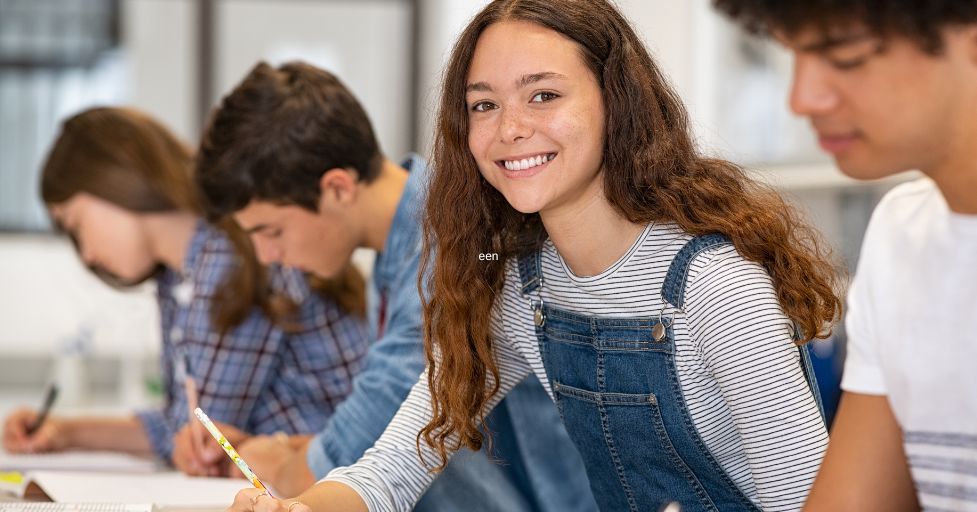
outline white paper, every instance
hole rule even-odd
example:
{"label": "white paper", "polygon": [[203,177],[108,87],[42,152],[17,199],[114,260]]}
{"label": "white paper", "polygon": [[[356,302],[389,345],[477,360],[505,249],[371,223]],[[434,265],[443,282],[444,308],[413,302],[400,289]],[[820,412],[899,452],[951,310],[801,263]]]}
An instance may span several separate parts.
{"label": "white paper", "polygon": [[245,479],[190,477],[178,472],[168,472],[149,474],[129,474],[47,471],[37,471],[27,474],[25,479],[36,485],[55,502],[77,503],[92,502],[131,503],[152,503],[158,507],[183,508],[225,508],[231,505],[237,492],[251,486]]}
{"label": "white paper", "polygon": [[0,504],[0,512],[154,512],[153,506],[149,504],[132,505],[122,504],[95,504],[91,503],[79,504],[59,503],[37,502],[4,502]]}
{"label": "white paper", "polygon": [[0,450],[0,471],[14,471],[25,472],[35,470],[97,471],[102,472],[149,473],[158,470],[158,464],[153,460],[117,452],[77,451],[37,454],[13,454]]}

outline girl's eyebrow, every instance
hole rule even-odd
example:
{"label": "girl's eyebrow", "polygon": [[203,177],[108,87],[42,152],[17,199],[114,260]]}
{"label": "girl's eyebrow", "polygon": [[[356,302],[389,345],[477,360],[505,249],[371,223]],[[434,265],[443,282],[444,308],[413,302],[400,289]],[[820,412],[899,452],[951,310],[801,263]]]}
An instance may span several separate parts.
{"label": "girl's eyebrow", "polygon": [[566,76],[555,72],[548,72],[543,72],[525,75],[518,80],[516,84],[518,88],[522,88],[540,81],[551,79],[566,79]]}
{"label": "girl's eyebrow", "polygon": [[[535,73],[524,75],[515,82],[516,87],[520,89],[537,82],[549,79],[566,79],[567,77],[559,73],[548,71]],[[492,92],[491,86],[486,82],[469,83],[466,87],[466,92]]]}

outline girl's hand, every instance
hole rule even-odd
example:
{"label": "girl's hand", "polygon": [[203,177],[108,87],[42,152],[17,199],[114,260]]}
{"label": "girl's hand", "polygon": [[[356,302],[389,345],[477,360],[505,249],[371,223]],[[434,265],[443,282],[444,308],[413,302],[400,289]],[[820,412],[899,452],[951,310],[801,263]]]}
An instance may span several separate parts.
{"label": "girl's hand", "polygon": [[[188,475],[195,476],[238,476],[239,474],[221,447],[204,431],[201,436],[188,422],[174,435],[171,461],[177,469]],[[229,424],[214,422],[232,445],[238,447],[249,438],[249,434]],[[196,435],[202,438],[195,439]]]}
{"label": "girl's hand", "polygon": [[12,453],[35,453],[57,451],[67,448],[67,441],[65,437],[67,429],[62,426],[62,421],[54,417],[48,416],[38,429],[32,433],[28,434],[29,427],[33,425],[38,417],[36,411],[29,409],[19,409],[8,416],[4,423],[3,430],[3,448]]}
{"label": "girl's hand", "polygon": [[233,503],[230,508],[226,509],[226,512],[311,512],[311,508],[295,499],[281,500],[273,497],[266,491],[255,488],[247,488],[238,492]]}

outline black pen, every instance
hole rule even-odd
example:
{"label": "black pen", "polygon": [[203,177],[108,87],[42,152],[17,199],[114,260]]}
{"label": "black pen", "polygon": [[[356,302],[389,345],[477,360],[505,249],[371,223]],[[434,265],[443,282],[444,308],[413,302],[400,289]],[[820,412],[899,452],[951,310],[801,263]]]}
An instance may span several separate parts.
{"label": "black pen", "polygon": [[58,388],[56,384],[53,384],[48,387],[44,402],[34,422],[26,428],[27,435],[31,435],[39,429],[49,414],[58,393]]}

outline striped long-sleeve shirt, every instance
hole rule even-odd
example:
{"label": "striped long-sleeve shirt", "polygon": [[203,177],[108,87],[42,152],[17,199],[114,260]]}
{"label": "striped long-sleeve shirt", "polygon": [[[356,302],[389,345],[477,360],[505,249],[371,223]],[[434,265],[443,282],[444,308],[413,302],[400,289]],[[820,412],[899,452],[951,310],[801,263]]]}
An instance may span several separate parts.
{"label": "striped long-sleeve shirt", "polygon": [[[697,432],[719,463],[741,490],[763,510],[797,510],[803,504],[826,448],[827,434],[816,403],[803,376],[785,315],[779,304],[769,275],[758,265],[742,258],[730,245],[706,250],[694,259],[687,280],[685,312],[674,312],[675,362],[683,395]],[[671,259],[691,237],[672,225],[650,225],[621,259],[598,276],[575,277],[549,240],[543,247],[543,301],[553,307],[595,316],[616,317],[656,317],[666,306],[659,293]],[[430,419],[430,395],[424,374],[378,443],[355,465],[333,471],[326,479],[346,483],[361,493],[373,511],[407,510],[431,479],[415,448],[416,434]],[[490,406],[529,372],[535,373],[552,397],[535,336],[532,310],[521,289],[515,262],[509,261],[503,292],[496,302],[491,328],[499,361],[502,391]],[[426,461],[436,460],[432,451],[425,452]]]}

